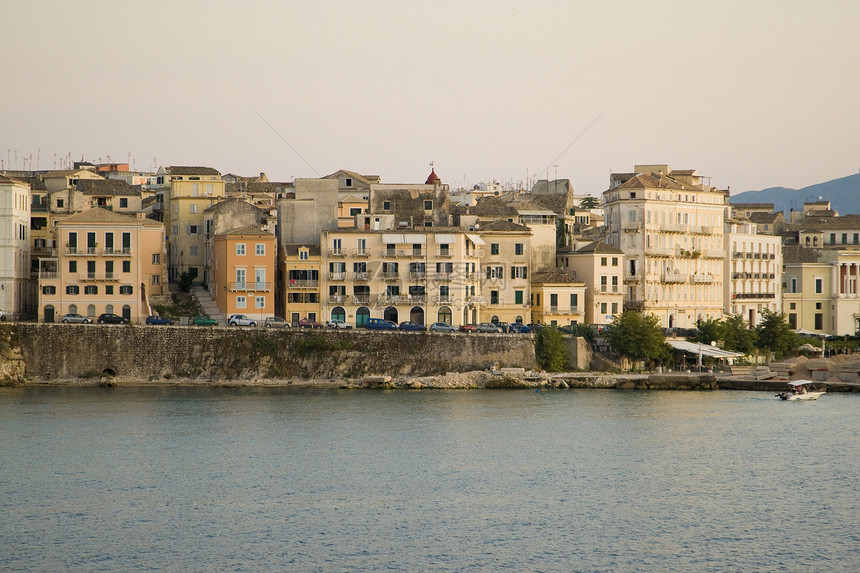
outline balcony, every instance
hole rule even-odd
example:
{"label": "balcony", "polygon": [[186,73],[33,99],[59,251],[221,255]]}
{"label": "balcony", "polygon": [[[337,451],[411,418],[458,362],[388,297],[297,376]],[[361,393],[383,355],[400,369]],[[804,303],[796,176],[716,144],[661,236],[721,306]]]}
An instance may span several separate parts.
{"label": "balcony", "polygon": [[41,271],[37,277],[41,280],[54,280],[58,278],[58,272],[54,271]]}
{"label": "balcony", "polygon": [[[288,288],[292,289],[295,288],[318,288],[319,284],[319,281],[315,279],[288,279]],[[239,289],[242,290],[268,290],[268,288],[264,289],[255,289],[249,288],[247,289]],[[267,284],[269,283],[255,283],[257,284]],[[253,285],[254,283],[248,283],[249,285]]]}
{"label": "balcony", "polygon": [[665,248],[647,247],[645,251],[646,255],[650,256],[659,257],[671,257],[675,256],[675,248]]}
{"label": "balcony", "polygon": [[328,304],[343,304],[346,302],[347,298],[345,295],[329,295],[328,300]]}
{"label": "balcony", "polygon": [[414,258],[422,258],[426,256],[426,249],[422,248],[421,249],[417,249],[413,248],[412,250],[407,250],[407,255]]}
{"label": "balcony", "polygon": [[271,291],[271,283],[265,282],[231,282],[227,284],[230,291]]}
{"label": "balcony", "polygon": [[103,250],[101,254],[105,256],[132,256],[132,250],[129,246],[124,248],[108,248]]}
{"label": "balcony", "polygon": [[420,271],[410,271],[410,279],[413,280],[417,280],[421,281],[426,280],[426,272]]}
{"label": "balcony", "polygon": [[621,226],[622,232],[629,232],[634,233],[638,232],[642,229],[642,225],[637,222],[624,222]]}
{"label": "balcony", "polygon": [[431,298],[431,303],[438,305],[447,305],[454,304],[454,298],[450,295],[436,295]]}
{"label": "balcony", "polygon": [[636,283],[640,281],[642,276],[642,275],[641,275],[628,274],[624,276],[624,283]]}
{"label": "balcony", "polygon": [[776,294],[772,293],[737,293],[732,295],[732,299],[774,299]]}
{"label": "balcony", "polygon": [[55,257],[57,256],[57,249],[49,247],[34,247],[31,252],[32,256]]}
{"label": "balcony", "polygon": [[645,300],[627,300],[629,301],[624,301],[623,306],[623,310],[644,311],[645,309]]}
{"label": "balcony", "polygon": [[714,282],[714,276],[711,274],[694,274],[692,278],[692,282],[696,284],[709,284]]}
{"label": "balcony", "polygon": [[667,283],[682,283],[687,282],[687,275],[683,274],[664,273],[661,278],[662,282]]}
{"label": "balcony", "polygon": [[370,249],[362,248],[357,248],[353,250],[353,256],[356,257],[368,257],[372,254]]}
{"label": "balcony", "polygon": [[381,273],[381,277],[385,280],[399,280],[400,276],[399,272],[397,271],[386,271]]}
{"label": "balcony", "polygon": [[452,251],[449,249],[438,249],[436,255],[439,258],[451,258],[454,256]]}
{"label": "balcony", "polygon": [[335,281],[342,281],[346,280],[346,272],[330,272],[329,275],[329,279]]}
{"label": "balcony", "polygon": [[369,279],[369,273],[367,272],[354,272],[353,275],[353,280],[356,281],[368,281]]}
{"label": "balcony", "polygon": [[331,257],[344,257],[346,254],[344,250],[339,248],[336,249],[334,248],[328,250],[328,255]]}
{"label": "balcony", "polygon": [[380,304],[392,305],[403,304],[410,304],[413,300],[407,295],[390,295],[386,294],[379,297]]}
{"label": "balcony", "polygon": [[673,232],[684,233],[688,232],[688,227],[684,225],[680,224],[671,224],[665,223],[659,225],[660,231],[667,232]]}
{"label": "balcony", "polygon": [[583,314],[583,310],[582,307],[574,306],[576,307],[571,307],[549,306],[549,314],[560,315],[576,315]]}
{"label": "balcony", "polygon": [[[434,273],[433,277],[436,281],[445,282],[450,282],[452,273]],[[467,280],[471,277],[467,274],[466,278]]]}
{"label": "balcony", "polygon": [[370,304],[371,300],[371,295],[355,295],[353,298],[353,304],[358,305],[365,305]]}

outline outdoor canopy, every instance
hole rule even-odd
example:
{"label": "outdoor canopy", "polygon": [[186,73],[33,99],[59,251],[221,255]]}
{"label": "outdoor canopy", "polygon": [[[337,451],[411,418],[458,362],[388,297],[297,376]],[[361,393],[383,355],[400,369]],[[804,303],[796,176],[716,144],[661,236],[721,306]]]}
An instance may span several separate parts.
{"label": "outdoor canopy", "polygon": [[734,358],[744,356],[744,353],[731,352],[706,344],[696,343],[683,340],[666,340],[666,342],[678,350],[691,353],[718,358]]}

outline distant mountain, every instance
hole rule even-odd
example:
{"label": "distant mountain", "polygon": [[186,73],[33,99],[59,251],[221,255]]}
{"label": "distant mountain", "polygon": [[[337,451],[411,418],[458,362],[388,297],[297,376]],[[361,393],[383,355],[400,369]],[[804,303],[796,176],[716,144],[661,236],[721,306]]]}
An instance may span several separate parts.
{"label": "distant mountain", "polygon": [[837,211],[839,215],[860,214],[860,173],[813,185],[800,189],[776,187],[755,191],[748,191],[731,196],[730,203],[773,203],[776,211],[802,210],[805,202],[817,201],[820,197],[831,202],[831,208]]}

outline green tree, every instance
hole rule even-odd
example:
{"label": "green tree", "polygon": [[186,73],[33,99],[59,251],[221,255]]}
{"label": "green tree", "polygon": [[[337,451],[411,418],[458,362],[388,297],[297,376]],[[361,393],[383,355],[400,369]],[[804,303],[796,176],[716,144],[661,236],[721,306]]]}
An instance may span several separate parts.
{"label": "green tree", "polygon": [[594,209],[600,207],[600,200],[590,195],[585,197],[580,200],[580,208],[585,209]]}
{"label": "green tree", "polygon": [[543,328],[538,331],[535,338],[535,351],[537,364],[546,371],[553,372],[560,372],[569,369],[569,362],[567,349],[565,346],[562,334],[557,328]]}
{"label": "green tree", "polygon": [[189,292],[193,284],[193,282],[196,277],[196,273],[193,274],[189,271],[185,271],[180,275],[178,284],[183,292]]}
{"label": "green tree", "polygon": [[658,319],[652,315],[644,315],[636,311],[626,311],[614,318],[605,335],[607,341],[613,349],[621,355],[633,360],[647,360],[658,361],[665,356],[665,339],[660,328]]}
{"label": "green tree", "polygon": [[697,321],[697,332],[691,337],[692,341],[704,344],[709,344],[713,341],[718,341],[723,339],[724,324],[719,319],[706,319]]}
{"label": "green tree", "polygon": [[728,351],[737,352],[741,352],[748,355],[755,352],[758,341],[758,331],[751,329],[740,314],[736,314],[728,317],[722,324],[722,335],[721,339],[725,342],[723,348]]}
{"label": "green tree", "polygon": [[762,310],[762,320],[756,328],[758,335],[759,347],[773,354],[775,358],[781,358],[799,346],[799,342],[797,334],[793,331],[787,322],[785,314],[774,312],[767,310]]}

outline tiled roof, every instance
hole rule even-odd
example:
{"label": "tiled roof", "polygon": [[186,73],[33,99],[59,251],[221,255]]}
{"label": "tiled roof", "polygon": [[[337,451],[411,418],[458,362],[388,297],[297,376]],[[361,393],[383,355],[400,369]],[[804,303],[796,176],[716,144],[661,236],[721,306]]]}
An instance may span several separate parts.
{"label": "tiled roof", "polygon": [[[128,224],[145,224],[146,219],[139,219],[137,216],[120,213],[99,207],[95,207],[69,216],[61,220],[59,224],[74,223],[105,223]],[[161,224],[157,222],[153,221],[154,223]]]}
{"label": "tiled roof", "polygon": [[822,231],[831,230],[839,230],[860,229],[860,214],[853,214],[843,216],[823,217],[808,215],[798,224],[799,230],[809,231],[814,228]]}
{"label": "tiled roof", "polygon": [[141,196],[141,186],[132,186],[123,180],[107,179],[98,180],[82,179],[77,182],[76,189],[87,195],[114,196]]}
{"label": "tiled roof", "polygon": [[804,263],[816,263],[819,261],[822,251],[818,249],[813,249],[797,245],[783,245],[783,264]]}
{"label": "tiled roof", "polygon": [[17,178],[11,177],[1,174],[0,175],[0,182],[4,183],[8,183],[15,184],[13,183],[23,184],[27,184],[28,182],[21,178]]}
{"label": "tiled roof", "polygon": [[45,185],[43,180],[37,177],[19,177],[15,179],[17,179],[24,182],[29,183],[32,191],[46,191],[47,189]]}
{"label": "tiled roof", "polygon": [[259,227],[245,226],[222,233],[215,236],[239,236],[243,235],[260,236],[273,236],[273,233],[261,230]]}
{"label": "tiled roof", "polygon": [[165,168],[165,172],[171,175],[215,175],[220,176],[220,172],[214,168],[194,166],[170,166]]}
{"label": "tiled roof", "polygon": [[773,211],[774,209],[774,203],[731,203],[731,206],[736,209],[745,210],[749,210],[753,209]]}
{"label": "tiled roof", "polygon": [[342,173],[350,177],[367,185],[374,183],[379,183],[381,178],[377,175],[363,175],[353,171],[341,169],[322,178],[325,179],[337,179],[338,175]]}
{"label": "tiled roof", "polygon": [[478,230],[479,232],[492,231],[512,231],[529,232],[530,228],[526,226],[504,220],[496,220],[480,224]]}
{"label": "tiled roof", "polygon": [[622,250],[612,246],[602,241],[595,241],[586,245],[575,251],[577,253],[620,254],[625,254]]}
{"label": "tiled roof", "polygon": [[557,269],[553,270],[536,272],[532,274],[531,282],[538,284],[573,284],[578,282],[569,273]]}
{"label": "tiled roof", "polygon": [[669,177],[661,176],[654,176],[657,174],[636,174],[624,183],[614,188],[613,190],[622,189],[662,189],[685,190],[702,190],[698,187],[684,184]]}
{"label": "tiled roof", "polygon": [[750,222],[760,224],[774,224],[783,213],[777,213],[769,212],[771,213],[761,212],[755,212],[750,214],[749,218]]}
{"label": "tiled roof", "polygon": [[288,256],[298,256],[299,250],[304,248],[308,250],[310,256],[318,256],[322,253],[319,245],[305,244],[286,244],[281,246],[282,251]]}
{"label": "tiled roof", "polygon": [[232,197],[223,200],[211,206],[204,209],[204,213],[216,213],[229,208],[238,206],[246,210],[262,212],[262,210],[239,197]]}

